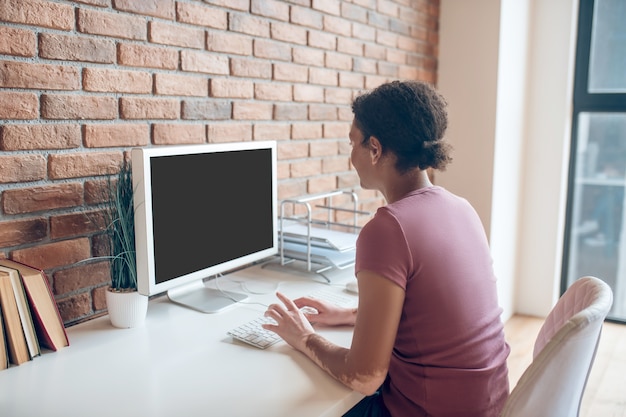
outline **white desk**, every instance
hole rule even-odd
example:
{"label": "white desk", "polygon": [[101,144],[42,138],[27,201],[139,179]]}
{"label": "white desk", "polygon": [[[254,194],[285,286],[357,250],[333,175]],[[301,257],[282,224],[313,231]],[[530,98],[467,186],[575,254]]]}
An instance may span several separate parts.
{"label": "white desk", "polygon": [[[0,371],[0,416],[21,417],[45,416],[50,417],[109,417],[154,416],[276,417],[339,416],[363,397],[346,388],[282,341],[266,350],[257,349],[233,340],[225,333],[231,328],[254,318],[265,312],[265,307],[257,304],[240,304],[218,314],[205,314],[171,303],[165,296],[150,301],[146,324],[135,329],[117,329],[111,326],[108,315],[68,328],[70,346],[55,352],[48,351],[24,364]],[[276,288],[291,297],[310,294],[321,287],[344,295],[343,283],[353,272],[348,271],[329,286],[285,269],[261,268],[257,266],[220,279],[220,289],[241,290],[241,285],[233,280],[244,280],[248,291],[256,293],[249,300],[267,304],[276,300],[275,295]],[[351,328],[321,329],[322,334],[338,344],[350,346]]]}

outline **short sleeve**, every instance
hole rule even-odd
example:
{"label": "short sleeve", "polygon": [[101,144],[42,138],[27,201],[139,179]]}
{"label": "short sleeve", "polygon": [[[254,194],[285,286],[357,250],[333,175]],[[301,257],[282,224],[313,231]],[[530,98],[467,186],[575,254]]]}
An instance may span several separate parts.
{"label": "short sleeve", "polygon": [[383,207],[379,209],[374,217],[364,226],[359,235],[357,243],[355,269],[355,273],[366,270],[380,274],[406,290],[407,278],[412,274],[413,263],[404,232],[395,216]]}

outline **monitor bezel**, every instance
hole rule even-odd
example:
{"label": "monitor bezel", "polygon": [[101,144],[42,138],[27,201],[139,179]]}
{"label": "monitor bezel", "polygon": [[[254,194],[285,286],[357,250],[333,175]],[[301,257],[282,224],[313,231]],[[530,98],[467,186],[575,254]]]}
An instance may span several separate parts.
{"label": "monitor bezel", "polygon": [[[274,256],[278,254],[277,185],[277,149],[275,141],[251,141],[249,142],[233,142],[192,145],[181,145],[145,148],[135,148],[131,150],[132,169],[133,177],[135,221],[135,243],[137,263],[137,284],[139,293],[148,296],[158,295],[179,287],[191,284],[197,281],[202,282],[208,278],[234,270]],[[152,203],[151,192],[152,184],[150,159],[157,157],[194,154],[267,149],[271,150],[272,202],[272,226],[273,234],[271,247],[190,273],[170,279],[160,283],[156,283],[153,233]]]}

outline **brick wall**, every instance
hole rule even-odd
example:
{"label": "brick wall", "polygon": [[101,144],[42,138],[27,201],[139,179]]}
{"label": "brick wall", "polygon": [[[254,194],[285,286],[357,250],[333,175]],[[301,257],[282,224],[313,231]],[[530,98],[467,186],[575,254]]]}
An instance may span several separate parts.
{"label": "brick wall", "polygon": [[[357,174],[350,167],[347,136],[352,118],[350,102],[357,93],[393,79],[417,79],[436,83],[439,0],[151,0],[79,0],[75,1],[0,0],[0,235],[0,256],[35,265],[47,271],[66,326],[105,313],[104,292],[110,276],[106,262],[75,263],[103,253],[100,190],[131,148],[230,141],[277,140],[279,157],[279,199],[358,186]],[[358,190],[362,208],[370,211],[383,201],[377,193]]]}

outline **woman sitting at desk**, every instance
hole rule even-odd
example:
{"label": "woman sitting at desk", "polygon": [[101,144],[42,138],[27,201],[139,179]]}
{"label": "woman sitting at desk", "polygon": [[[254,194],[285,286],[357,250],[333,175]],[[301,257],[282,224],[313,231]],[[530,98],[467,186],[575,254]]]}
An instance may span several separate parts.
{"label": "woman sitting at desk", "polygon": [[[352,106],[355,117],[350,130],[351,158],[363,188],[381,191],[387,202],[363,228],[357,242],[355,271],[359,289],[359,309],[344,309],[308,297],[291,300],[279,293],[282,304],[271,304],[265,315],[276,319],[277,325],[264,325],[348,387],[368,395],[345,416],[478,416],[487,417],[498,416],[508,395],[508,372],[506,364],[509,348],[505,341],[491,257],[484,230],[477,214],[467,201],[430,182],[426,169],[443,169],[450,160],[449,147],[442,139],[447,126],[446,102],[436,91],[425,83],[393,81],[356,98]],[[323,325],[354,325],[353,341],[349,349],[334,345],[315,332],[310,322]],[[305,306],[316,308],[318,314],[305,314],[298,310]]]}

